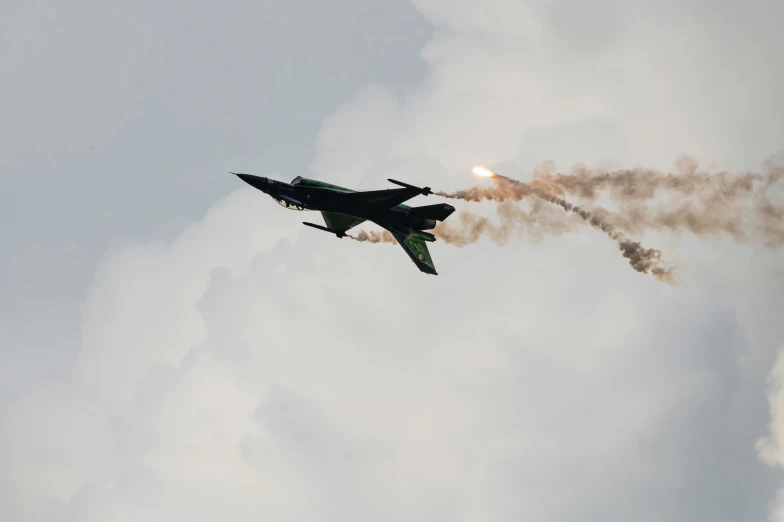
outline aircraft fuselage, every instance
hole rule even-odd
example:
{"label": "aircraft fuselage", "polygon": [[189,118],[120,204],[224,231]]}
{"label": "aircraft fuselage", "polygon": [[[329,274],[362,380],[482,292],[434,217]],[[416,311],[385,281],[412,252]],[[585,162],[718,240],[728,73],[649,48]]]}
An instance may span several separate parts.
{"label": "aircraft fuselage", "polygon": [[370,202],[359,200],[353,202],[336,196],[340,194],[358,193],[356,191],[313,180],[297,178],[300,182],[296,184],[287,183],[262,177],[245,174],[237,175],[252,186],[269,195],[285,208],[302,211],[307,210],[342,214],[373,222],[385,228],[389,226],[422,230],[429,230],[436,227],[436,219],[414,218],[410,215],[411,207],[401,204],[388,208],[383,208]]}

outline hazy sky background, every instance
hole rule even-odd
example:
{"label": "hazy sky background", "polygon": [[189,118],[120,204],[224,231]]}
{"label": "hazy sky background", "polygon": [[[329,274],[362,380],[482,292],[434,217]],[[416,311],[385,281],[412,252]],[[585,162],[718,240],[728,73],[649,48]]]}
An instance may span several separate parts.
{"label": "hazy sky background", "polygon": [[0,517],[4,520],[312,520],[745,521],[784,520],[784,457],[784,262],[780,251],[684,234],[645,234],[643,244],[657,247],[679,268],[675,287],[634,272],[602,234],[589,228],[541,240],[517,238],[503,248],[486,241],[459,250],[439,242],[431,246],[439,277],[421,275],[398,247],[340,241],[302,226],[303,215],[287,211],[227,173],[231,169],[289,180],[299,174],[358,188],[384,188],[388,177],[448,190],[470,185],[472,164],[503,166],[505,174],[527,180],[534,165],[550,159],[564,170],[579,162],[668,169],[685,152],[707,167],[753,171],[784,149],[784,47],[779,26],[784,10],[779,2],[615,2],[476,0],[229,2],[207,6],[175,1],[116,6],[77,0],[67,6],[41,1],[0,3],[0,413]]}

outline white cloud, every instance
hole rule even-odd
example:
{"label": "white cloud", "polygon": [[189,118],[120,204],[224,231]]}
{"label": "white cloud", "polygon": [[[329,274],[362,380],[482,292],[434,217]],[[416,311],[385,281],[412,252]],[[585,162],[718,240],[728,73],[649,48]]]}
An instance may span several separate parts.
{"label": "white cloud", "polygon": [[124,406],[133,400],[134,386],[154,360],[176,365],[191,347],[203,341],[207,332],[194,304],[207,288],[211,272],[217,269],[244,271],[259,250],[271,248],[275,243],[293,232],[294,223],[282,221],[275,224],[275,233],[269,234],[269,225],[279,219],[269,201],[259,201],[259,193],[248,188],[233,193],[213,207],[205,220],[188,228],[170,245],[161,242],[129,244],[113,250],[106,255],[94,278],[85,311],[84,344],[76,370],[82,384],[113,406]]}
{"label": "white cloud", "polygon": [[[770,271],[771,260],[748,249],[715,254],[666,237],[688,276],[684,285],[673,288],[632,271],[607,238],[592,230],[535,243],[515,241],[502,249],[485,241],[463,250],[433,245],[439,277],[421,276],[397,246],[359,244],[300,227],[301,215],[283,211],[259,192],[241,187],[170,242],[136,242],[109,251],[93,279],[84,313],[82,349],[72,378],[22,398],[4,416],[1,448],[4,519],[115,520],[532,520],[757,520],[765,514],[776,485],[755,455],[754,442],[766,425],[762,379],[784,334],[775,313],[784,292]],[[763,86],[745,108],[714,114],[712,109],[741,96],[729,87],[701,106],[694,91],[716,79],[709,75],[684,83],[675,75],[706,61],[760,82],[762,67],[739,58],[710,56],[707,32],[687,18],[664,49],[655,39],[676,19],[637,22],[634,13],[607,6],[614,37],[598,42],[591,30],[573,35],[571,47],[590,40],[587,55],[566,46],[548,50],[559,31],[574,32],[574,21],[554,24],[571,3],[552,11],[505,2],[417,2],[418,8],[443,31],[422,53],[432,69],[422,86],[401,96],[374,84],[326,120],[317,142],[316,176],[351,186],[378,187],[389,177],[450,189],[472,181],[467,174],[472,163],[572,162],[575,153],[557,146],[592,138],[591,160],[669,164],[682,149],[712,161],[725,143],[721,128],[739,128],[748,113],[755,125],[777,102]],[[774,431],[765,446],[768,462],[778,463],[777,392],[773,389]],[[747,162],[748,153],[735,146],[724,157]],[[704,121],[719,121],[724,126],[712,131]],[[758,125],[776,128],[773,116]],[[536,146],[553,155],[537,158]]]}
{"label": "white cloud", "polygon": [[[317,156],[312,166],[314,173],[321,176],[328,176],[336,182],[354,186],[361,180],[365,173],[388,154],[386,144],[401,128],[399,103],[394,93],[384,87],[374,84],[364,88],[348,103],[338,107],[334,114],[323,122],[316,144]],[[352,149],[352,155],[346,155],[346,149]]]}
{"label": "white cloud", "polygon": [[[782,450],[784,450],[784,344],[779,350],[774,366],[770,372],[768,384],[768,397],[770,412],[770,434],[757,440],[757,449],[760,460],[775,469],[780,469],[784,467],[784,458],[782,458]],[[771,503],[771,514],[770,521],[775,522],[784,521],[784,489],[780,489],[776,498]]]}
{"label": "white cloud", "polygon": [[758,448],[761,459],[766,463],[772,466],[784,466],[784,460],[782,460],[781,449],[784,445],[784,432],[782,432],[782,416],[784,404],[782,404],[782,396],[784,381],[784,347],[781,348],[770,376],[770,385],[768,394],[771,407],[771,433],[769,437],[761,438],[758,442]]}
{"label": "white cloud", "polygon": [[[259,241],[226,242],[225,234],[257,209],[282,227],[291,222],[258,194],[242,190],[169,245],[138,246],[108,257],[94,287],[113,291],[92,291],[85,331],[86,347],[76,379],[61,390],[45,390],[15,406],[7,419],[5,447],[12,463],[14,491],[34,507],[53,497],[72,520],[130,519],[303,518],[331,520],[360,519],[572,519],[581,515],[613,521],[658,508],[654,496],[694,490],[703,459],[689,454],[705,426],[694,427],[694,416],[718,430],[739,419],[724,398],[733,393],[739,356],[746,350],[739,324],[728,310],[695,290],[666,288],[602,254],[605,271],[562,256],[577,245],[543,244],[440,252],[451,268],[438,278],[417,278],[398,248],[344,242],[303,232],[291,243],[262,239],[269,227],[257,219],[248,229]],[[672,520],[687,520],[688,499],[667,506]],[[493,273],[483,270],[492,256]]]}

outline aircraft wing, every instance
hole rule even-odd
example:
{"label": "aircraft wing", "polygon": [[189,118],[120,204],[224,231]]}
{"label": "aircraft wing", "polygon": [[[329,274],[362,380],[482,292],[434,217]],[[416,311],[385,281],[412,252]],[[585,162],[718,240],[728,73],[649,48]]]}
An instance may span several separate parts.
{"label": "aircraft wing", "polygon": [[427,246],[427,242],[433,242],[432,238],[418,232],[414,232],[407,234],[392,228],[388,228],[399,243],[419,269],[421,271],[428,274],[437,275],[434,264]]}
{"label": "aircraft wing", "polygon": [[359,192],[343,193],[337,196],[341,201],[352,206],[375,207],[386,209],[394,207],[418,195],[427,195],[432,193],[429,187],[420,188],[394,180],[388,180],[403,187],[399,189],[389,189]]}
{"label": "aircraft wing", "polygon": [[364,222],[364,220],[356,217],[344,214],[328,212],[322,212],[321,213],[328,228],[337,232],[344,232]]}

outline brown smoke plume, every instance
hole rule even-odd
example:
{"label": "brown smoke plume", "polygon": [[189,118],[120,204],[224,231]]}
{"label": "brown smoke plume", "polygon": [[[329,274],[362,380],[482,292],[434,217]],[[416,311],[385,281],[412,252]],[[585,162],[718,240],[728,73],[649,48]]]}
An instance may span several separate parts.
{"label": "brown smoke plume", "polygon": [[[617,243],[623,255],[635,270],[642,273],[650,273],[660,280],[668,282],[672,280],[672,268],[665,266],[661,259],[661,252],[654,249],[645,249],[639,243],[629,239],[601,217],[569,202],[542,189],[495,173],[493,177],[499,182],[496,188],[476,188],[457,192],[450,194],[439,192],[438,194],[444,197],[477,201],[484,199],[495,201],[504,201],[508,199],[517,201],[529,195],[534,195],[543,200],[557,205],[567,211],[575,214],[595,228],[600,230]],[[500,227],[493,227],[486,218],[478,218],[469,214],[468,217],[461,216],[463,231],[440,231],[440,236],[447,242],[458,244],[461,240],[467,243],[475,241],[481,235],[487,233],[494,239],[507,233],[506,230],[515,223],[515,216],[518,222],[523,214],[512,215],[507,212],[498,212],[502,223]]]}
{"label": "brown smoke plume", "polygon": [[[448,244],[461,247],[477,242],[481,237],[489,237],[492,241],[500,246],[504,245],[514,233],[534,241],[542,241],[546,235],[560,235],[573,229],[573,223],[569,221],[563,213],[557,212],[551,207],[537,200],[531,205],[531,209],[527,212],[510,201],[500,203],[496,208],[499,224],[495,223],[486,217],[463,211],[457,216],[448,222],[439,223],[433,231],[436,237]],[[451,224],[459,220],[460,228],[456,228]]]}
{"label": "brown smoke plume", "polygon": [[[695,160],[683,156],[676,164],[674,172],[668,173],[644,169],[608,171],[577,166],[568,174],[554,173],[552,164],[545,164],[534,170],[531,185],[561,197],[565,194],[594,202],[605,190],[620,207],[617,214],[599,208],[593,212],[600,218],[629,233],[641,233],[644,229],[687,230],[698,236],[729,234],[737,241],[761,243],[769,248],[784,247],[784,199],[777,204],[770,199],[774,192],[783,188],[779,182],[784,180],[784,163],[772,159],[767,161],[761,173],[749,172],[735,175],[725,172],[700,171]],[[648,204],[660,193],[667,193],[667,201],[649,208]],[[506,194],[508,190],[499,190],[499,194]],[[485,199],[499,200],[497,196]]]}

